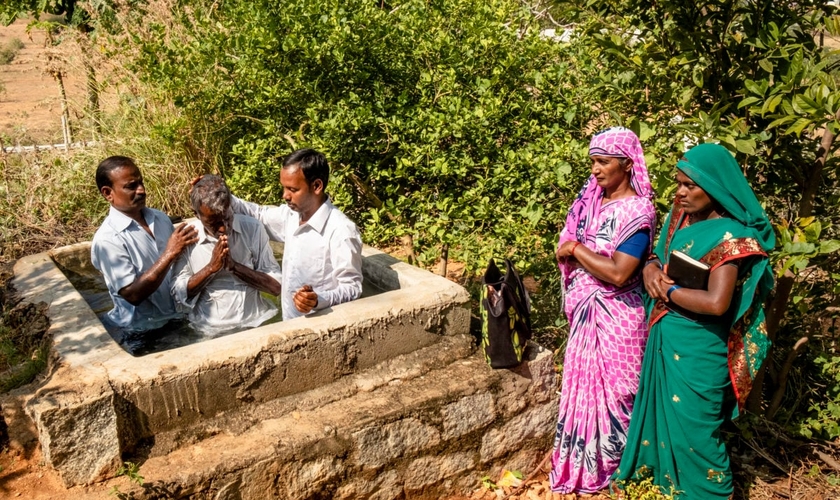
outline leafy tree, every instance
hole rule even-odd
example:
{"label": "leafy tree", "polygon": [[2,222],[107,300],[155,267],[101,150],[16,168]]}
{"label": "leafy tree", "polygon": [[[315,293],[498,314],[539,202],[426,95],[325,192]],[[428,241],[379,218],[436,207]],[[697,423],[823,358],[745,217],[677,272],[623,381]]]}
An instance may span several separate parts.
{"label": "leafy tree", "polygon": [[[795,348],[788,357],[796,355],[807,339],[818,333],[815,321],[803,322],[803,315],[837,303],[838,243],[833,221],[837,197],[836,135],[840,126],[840,94],[837,89],[840,67],[837,52],[824,47],[824,37],[840,33],[840,17],[826,2],[767,2],[726,0],[701,2],[591,1],[582,6],[559,3],[571,17],[593,19],[580,34],[591,39],[604,69],[599,84],[611,89],[611,98],[604,106],[632,121],[640,120],[661,135],[682,137],[691,142],[717,139],[735,153],[779,228],[779,246],[774,256],[779,270],[777,289],[769,308],[768,334],[780,346]],[[780,366],[768,365],[773,385],[766,411],[771,417],[778,410],[791,362],[783,362]],[[675,143],[675,149],[663,157],[661,176],[665,177],[681,148]],[[750,407],[756,412],[761,408],[760,389]],[[687,117],[684,121],[674,120],[677,115]]]}
{"label": "leafy tree", "polygon": [[[636,130],[645,145],[661,209],[670,205],[674,162],[690,143],[718,140],[735,153],[778,227],[779,245],[773,256],[780,278],[768,317],[769,334],[776,340],[778,362],[769,364],[768,404],[756,398],[752,408],[774,414],[784,396],[790,358],[803,349],[799,338],[817,338],[819,316],[807,313],[836,306],[840,271],[833,207],[838,199],[836,147],[840,107],[838,56],[822,42],[840,32],[837,13],[824,2],[731,0],[695,2],[629,0],[555,1],[544,18],[545,8],[516,1],[407,0],[389,3],[360,1],[218,2],[208,9],[203,2],[183,0],[174,12],[151,0],[140,9],[117,12],[114,54],[132,59],[134,72],[156,92],[154,99],[175,104],[181,118],[158,126],[164,136],[182,145],[188,154],[219,167],[237,191],[259,201],[280,202],[275,160],[296,147],[311,146],[323,150],[333,160],[334,176],[329,187],[334,200],[364,226],[366,239],[379,244],[400,241],[426,265],[447,253],[477,271],[490,255],[514,255],[520,267],[545,277],[549,291],[558,287],[551,257],[558,223],[585,176],[587,136],[603,126],[618,123]],[[568,42],[541,36],[541,29],[556,21],[575,32]],[[819,367],[838,367],[829,354]]]}
{"label": "leafy tree", "polygon": [[[539,36],[539,24],[516,1],[467,2],[413,0],[385,6],[365,1],[221,3],[212,13],[174,13],[178,20],[145,18],[144,26],[132,34],[137,50],[137,72],[159,88],[183,110],[189,135],[205,148],[220,150],[224,169],[235,189],[266,201],[281,201],[274,159],[297,147],[313,146],[325,151],[333,162],[332,197],[366,226],[366,238],[381,242],[409,236],[412,250],[426,263],[438,258],[443,247],[475,269],[486,264],[487,256],[514,253],[522,265],[551,254],[558,216],[586,173],[585,167],[572,175],[572,158],[580,166],[585,165],[585,126],[596,113],[586,104],[576,63],[587,56],[580,46],[563,45]],[[204,130],[224,130],[224,134],[202,135]]]}

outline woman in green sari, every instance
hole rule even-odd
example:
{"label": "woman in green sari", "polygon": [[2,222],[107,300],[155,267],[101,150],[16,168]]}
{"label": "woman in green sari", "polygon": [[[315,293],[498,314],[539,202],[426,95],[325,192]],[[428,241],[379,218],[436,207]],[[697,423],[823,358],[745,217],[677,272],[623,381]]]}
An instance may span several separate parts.
{"label": "woman in green sari", "polygon": [[[766,254],[776,243],[771,224],[730,152],[716,144],[703,144],[690,149],[677,164],[676,202],[664,224],[654,255],[643,270],[650,333],[625,451],[614,478],[619,489],[626,480],[651,477],[661,490],[682,500],[728,499],[734,490],[728,454],[719,431],[726,418],[734,418],[744,405],[754,377],[770,347],[765,331],[763,304],[773,285],[773,274]],[[679,287],[667,274],[671,252],[677,250],[711,267],[706,289]]]}

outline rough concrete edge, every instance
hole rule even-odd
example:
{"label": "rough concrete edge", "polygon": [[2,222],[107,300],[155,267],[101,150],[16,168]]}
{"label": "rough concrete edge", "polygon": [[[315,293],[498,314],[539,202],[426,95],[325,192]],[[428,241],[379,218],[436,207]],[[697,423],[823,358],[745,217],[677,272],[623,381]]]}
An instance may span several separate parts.
{"label": "rough concrete edge", "polygon": [[[105,373],[95,362],[109,355],[108,350],[115,343],[79,294],[70,284],[52,260],[49,251],[19,259],[15,264],[13,282],[25,302],[44,302],[48,305],[50,320],[49,333],[53,339],[46,379],[33,396],[24,396],[21,405],[36,428],[45,461],[58,471],[65,486],[90,483],[113,475],[114,464],[119,462],[119,450],[113,446],[113,438],[117,433],[112,392]],[[111,422],[109,432],[101,428],[87,437],[87,446],[66,454],[53,449],[53,443],[61,442],[68,430],[52,424],[54,415],[78,412],[86,407],[94,406],[106,414],[105,419]],[[75,351],[82,348],[89,352],[94,345],[107,351],[92,357]],[[102,451],[91,459],[87,452],[91,447]],[[66,384],[55,382],[65,374],[70,382]],[[79,337],[67,337],[67,332],[79,332]]]}
{"label": "rough concrete edge", "polygon": [[[49,306],[50,330],[53,340],[52,350],[59,354],[61,365],[73,368],[83,366],[101,361],[122,351],[113,341],[107,331],[79,293],[70,283],[51,258],[51,251],[21,258],[15,263],[13,283],[25,302],[44,302]],[[85,244],[75,244],[77,248]]]}
{"label": "rough concrete edge", "polygon": [[[101,396],[88,392],[91,387],[102,386],[105,380],[111,396],[106,405],[113,417],[115,432],[98,432],[96,436],[107,441],[119,434],[116,430],[117,417],[107,372],[103,373],[101,364],[108,358],[122,353],[81,296],[70,284],[52,259],[88,250],[91,243],[85,242],[19,259],[14,268],[15,280],[27,291],[24,300],[32,302],[46,302],[50,308],[50,317],[60,319],[51,325],[51,332],[57,341],[52,348],[60,352],[67,340],[61,335],[69,330],[82,330],[89,346],[85,353],[74,352],[77,348],[70,342],[70,352],[62,352],[59,372],[75,371],[71,378],[83,381],[74,385],[72,393],[54,383],[48,383],[39,390],[39,397],[26,403],[26,410],[35,423],[41,440],[45,459],[58,470],[65,485],[84,484],[109,476],[106,469],[120,458],[106,457],[107,467],[97,465],[101,457],[95,457],[91,463],[81,466],[88,472],[80,472],[76,467],[79,457],[57,459],[51,448],[51,443],[60,437],[55,433],[61,431],[51,427],[52,415],[76,411],[92,402],[101,407]],[[396,261],[393,265],[399,268],[400,274],[407,273],[412,286],[438,287],[436,308],[461,310],[469,301],[469,295],[463,288],[449,281],[403,263]],[[367,246],[366,253],[372,255],[387,255]],[[90,356],[92,346],[102,347],[100,351]],[[75,314],[65,314],[70,308]],[[96,448],[111,449],[104,445]],[[70,469],[64,464],[74,464]]]}
{"label": "rough concrete edge", "polygon": [[[275,478],[271,484],[278,487],[276,478],[297,471],[301,464],[312,464],[327,456],[341,458],[340,471],[331,473],[329,482],[322,484],[323,489],[295,495],[287,492],[284,498],[326,498],[343,488],[347,498],[437,498],[444,493],[452,494],[477,484],[481,474],[496,475],[501,468],[531,466],[549,446],[554,433],[553,421],[556,417],[556,394],[543,392],[555,381],[551,352],[532,344],[530,359],[515,369],[491,371],[478,355],[456,362],[469,371],[479,369],[494,402],[504,397],[524,397],[527,403],[516,411],[506,414],[499,408],[493,407],[494,419],[473,421],[463,434],[443,439],[446,409],[473,397],[472,405],[486,402],[478,386],[460,384],[457,390],[439,386],[440,395],[433,398],[437,403],[418,400],[411,404],[396,400],[386,413],[356,421],[349,427],[326,425],[317,417],[313,422],[301,415],[295,425],[304,437],[292,442],[281,439],[272,446],[263,441],[259,451],[251,449],[244,459],[234,459],[236,452],[229,446],[223,449],[233,454],[218,459],[215,465],[206,464],[208,447],[199,444],[196,451],[180,450],[175,455],[151,459],[148,479],[169,491],[176,491],[188,498],[206,498],[223,490],[228,491],[247,477],[253,479],[268,474]],[[432,437],[428,443],[399,450],[393,461],[374,460],[367,467],[356,462],[359,452],[353,445],[359,439],[367,439],[370,446],[377,446],[377,434],[393,432],[398,436],[421,427]],[[375,477],[395,471],[399,487],[391,496],[381,497],[375,492],[360,494],[348,486],[352,474]],[[423,470],[423,464],[437,464],[436,457],[454,453],[459,454],[446,473],[430,482],[421,481],[405,485],[408,468]],[[511,437],[502,441],[503,451],[482,458],[486,434]],[[248,431],[254,436],[276,435],[283,426],[265,422]],[[192,463],[199,459],[198,470],[175,472],[176,464],[186,459]],[[474,444],[466,450],[459,447],[464,436]],[[515,393],[504,394],[511,384],[517,385]],[[241,495],[243,499],[264,497],[254,494]],[[154,473],[161,470],[168,472],[156,478]],[[469,467],[456,466],[465,461],[471,462]],[[247,436],[241,436],[237,442],[248,441]],[[272,494],[263,488],[261,495]],[[449,380],[438,376],[438,382]],[[370,433],[373,439],[362,437]],[[283,417],[289,423],[291,417]]]}

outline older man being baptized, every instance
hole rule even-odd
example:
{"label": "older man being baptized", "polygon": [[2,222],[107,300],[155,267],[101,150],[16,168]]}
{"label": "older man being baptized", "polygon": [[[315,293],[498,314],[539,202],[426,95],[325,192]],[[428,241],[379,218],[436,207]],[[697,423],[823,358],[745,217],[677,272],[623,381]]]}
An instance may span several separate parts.
{"label": "older man being baptized", "polygon": [[215,175],[206,175],[193,186],[190,196],[191,205],[199,221],[191,223],[197,231],[199,241],[187,247],[177,260],[173,269],[172,294],[179,308],[186,313],[193,327],[205,334],[212,335],[235,328],[240,329],[256,327],[277,314],[277,307],[259,292],[266,292],[277,297],[281,291],[281,271],[271,249],[266,231],[259,221],[250,217],[232,213],[230,192],[223,179]]}

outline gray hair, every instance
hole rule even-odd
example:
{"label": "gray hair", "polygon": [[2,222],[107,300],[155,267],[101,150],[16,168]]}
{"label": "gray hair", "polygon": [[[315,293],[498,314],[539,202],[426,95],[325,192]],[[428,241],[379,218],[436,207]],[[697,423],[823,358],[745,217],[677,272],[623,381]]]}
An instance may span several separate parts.
{"label": "gray hair", "polygon": [[231,203],[231,193],[224,180],[220,176],[207,174],[203,176],[193,187],[190,193],[191,208],[198,213],[200,206],[205,206],[215,213],[224,213],[229,210]]}

